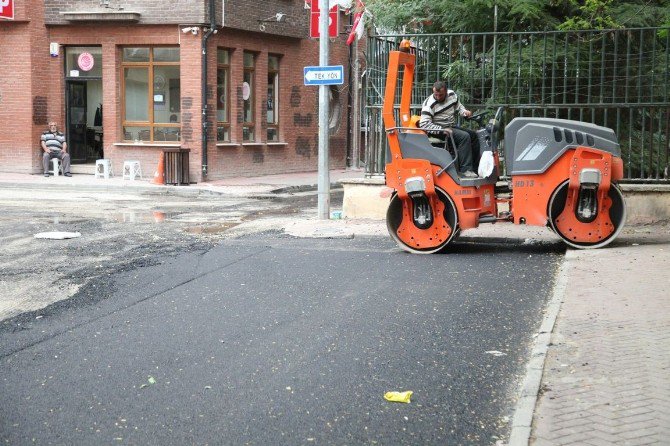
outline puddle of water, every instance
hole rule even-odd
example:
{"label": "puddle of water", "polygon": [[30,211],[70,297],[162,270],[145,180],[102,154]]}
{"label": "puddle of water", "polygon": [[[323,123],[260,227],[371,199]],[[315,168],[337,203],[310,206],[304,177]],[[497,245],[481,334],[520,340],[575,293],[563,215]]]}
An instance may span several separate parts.
{"label": "puddle of water", "polygon": [[52,219],[52,223],[55,224],[72,224],[83,223],[87,221],[87,219],[81,218],[76,218],[60,216],[54,216]]}
{"label": "puddle of water", "polygon": [[[132,211],[110,212],[105,211],[93,212],[86,212],[84,217],[80,216],[76,217],[65,215],[56,215],[48,217],[36,218],[42,221],[46,221],[56,225],[64,225],[82,223],[88,222],[92,219],[102,219],[115,221],[121,223],[162,223],[166,221],[172,220],[180,214],[176,212],[152,211],[141,210],[143,211]],[[15,216],[10,218],[0,218],[0,221],[7,220],[15,220]]]}
{"label": "puddle of water", "polygon": [[178,213],[169,213],[162,211],[127,211],[125,212],[119,212],[106,215],[106,218],[114,220],[121,223],[162,223],[175,217]]}
{"label": "puddle of water", "polygon": [[203,225],[195,226],[184,228],[184,231],[193,234],[216,234],[224,232],[231,228],[236,226],[240,223],[222,223],[224,224],[207,225]]}

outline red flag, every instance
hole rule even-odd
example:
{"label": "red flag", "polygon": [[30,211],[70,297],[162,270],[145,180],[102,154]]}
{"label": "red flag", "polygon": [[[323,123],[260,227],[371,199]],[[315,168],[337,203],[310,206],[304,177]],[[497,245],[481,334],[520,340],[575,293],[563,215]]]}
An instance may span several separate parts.
{"label": "red flag", "polygon": [[354,17],[353,25],[350,33],[347,40],[347,45],[351,45],[351,44],[354,40],[356,37],[356,29],[359,24],[360,21],[363,14],[363,12],[357,12]]}
{"label": "red flag", "polygon": [[357,36],[357,29],[361,23],[360,23],[365,12],[365,5],[361,0],[357,0],[357,6],[358,12],[355,14],[352,28],[347,40],[347,45],[351,45]]}

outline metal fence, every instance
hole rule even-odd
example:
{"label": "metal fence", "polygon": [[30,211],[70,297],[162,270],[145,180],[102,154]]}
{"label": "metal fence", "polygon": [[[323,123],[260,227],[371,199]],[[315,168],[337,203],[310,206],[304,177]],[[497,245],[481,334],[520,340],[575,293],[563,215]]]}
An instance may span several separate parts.
{"label": "metal fence", "polygon": [[418,114],[423,100],[431,93],[432,85],[438,79],[446,81],[449,88],[455,90],[468,109],[505,107],[506,122],[517,116],[534,116],[581,120],[614,129],[620,141],[627,180],[667,182],[669,177],[670,131],[670,28],[637,28],[590,31],[567,31],[500,33],[381,35],[368,38],[364,127],[367,131],[365,157],[366,175],[376,175],[384,173],[386,140],[381,119],[381,110],[389,51],[396,48],[401,39],[408,37],[416,48],[417,60],[412,99],[412,111]]}

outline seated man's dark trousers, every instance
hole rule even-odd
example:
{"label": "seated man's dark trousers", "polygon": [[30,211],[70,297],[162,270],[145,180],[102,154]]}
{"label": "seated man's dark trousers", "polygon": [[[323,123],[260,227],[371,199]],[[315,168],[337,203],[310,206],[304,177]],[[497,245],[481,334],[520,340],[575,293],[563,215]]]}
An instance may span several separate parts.
{"label": "seated man's dark trousers", "polygon": [[[62,162],[63,166],[63,173],[70,173],[70,157],[69,153],[64,153],[61,151],[51,151],[49,152],[43,152],[43,166],[45,175],[50,169],[50,163],[51,159],[55,158],[59,158]],[[56,172],[53,173],[56,174]]]}
{"label": "seated man's dark trousers", "polygon": [[471,148],[472,158],[472,171],[477,172],[481,155],[480,150],[479,142],[476,131],[470,129],[459,127],[453,127],[457,129],[464,131],[468,133],[470,137]]}
{"label": "seated man's dark trousers", "polygon": [[[456,151],[458,158],[459,172],[473,171],[473,151],[471,148],[471,138],[469,132],[463,129],[455,127],[451,128]],[[450,138],[445,133],[437,133],[429,135],[447,141],[450,147],[452,146]]]}

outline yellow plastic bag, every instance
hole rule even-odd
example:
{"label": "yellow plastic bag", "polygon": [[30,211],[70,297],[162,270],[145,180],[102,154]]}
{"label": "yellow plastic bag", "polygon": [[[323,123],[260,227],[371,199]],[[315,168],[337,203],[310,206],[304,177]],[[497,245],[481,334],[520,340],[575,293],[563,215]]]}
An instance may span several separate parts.
{"label": "yellow plastic bag", "polygon": [[405,391],[401,392],[393,391],[389,391],[384,394],[384,397],[387,401],[405,403],[410,403],[410,399],[414,391]]}

